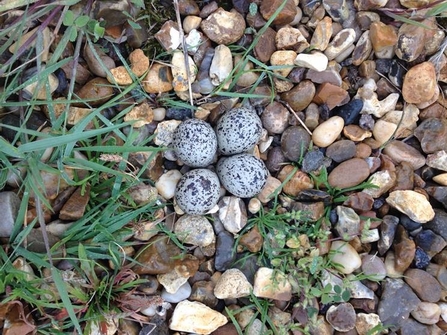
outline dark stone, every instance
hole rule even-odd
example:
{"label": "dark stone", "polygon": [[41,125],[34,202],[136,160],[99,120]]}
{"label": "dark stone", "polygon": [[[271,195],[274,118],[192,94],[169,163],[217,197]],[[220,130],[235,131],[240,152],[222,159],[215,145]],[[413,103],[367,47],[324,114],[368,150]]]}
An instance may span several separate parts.
{"label": "dark stone", "polygon": [[193,114],[192,110],[187,108],[178,108],[172,107],[167,109],[166,114],[166,119],[170,119],[179,120],[183,121],[189,118],[192,118]]}
{"label": "dark stone", "polygon": [[447,241],[447,213],[443,210],[435,208],[434,210],[435,212],[435,217],[430,221],[424,224],[424,229],[429,229],[431,230],[442,237]]}
{"label": "dark stone", "polygon": [[326,192],[321,190],[313,189],[307,189],[298,193],[298,194],[295,198],[296,201],[307,202],[317,202],[322,201],[325,205],[329,205],[332,201],[332,196],[331,196]]}
{"label": "dark stone", "polygon": [[310,136],[305,129],[299,126],[291,126],[285,130],[281,138],[281,148],[283,152],[285,157],[291,161],[298,161],[300,157],[304,155],[308,149],[311,140]]}
{"label": "dark stone", "polygon": [[354,142],[350,140],[339,140],[341,141],[337,141],[329,146],[326,151],[326,156],[338,163],[340,163],[354,157],[356,153],[356,147],[355,142]]}
{"label": "dark stone", "polygon": [[396,279],[386,278],[382,284],[383,290],[380,302],[379,303],[377,312],[383,325],[389,325],[391,330],[396,330],[402,327],[409,319],[410,312],[417,308],[420,300],[408,285],[401,279]]}
{"label": "dark stone", "polygon": [[337,115],[343,118],[345,122],[345,125],[353,124],[358,122],[360,115],[360,113],[363,107],[363,101],[359,99],[353,99],[348,103],[342,106],[337,107],[333,109],[334,116],[335,115]]}
{"label": "dark stone", "polygon": [[414,221],[415,220],[410,219],[407,215],[402,214],[400,217],[400,222],[408,232],[411,232],[418,229],[422,227],[422,224]]}
{"label": "dark stone", "polygon": [[405,68],[401,65],[399,61],[395,60],[391,61],[391,65],[388,73],[388,77],[393,84],[398,87],[402,87],[403,81],[404,76],[406,72]]}
{"label": "dark stone", "polygon": [[58,86],[55,92],[60,94],[64,93],[68,86],[68,83],[66,75],[64,71],[60,68],[58,68],[54,73],[58,80]]}
{"label": "dark stone", "polygon": [[429,195],[435,199],[440,203],[441,203],[444,208],[447,209],[447,187],[445,186],[429,186],[431,187],[426,187],[425,189]]}
{"label": "dark stone", "polygon": [[282,164],[287,161],[282,151],[281,147],[277,146],[278,147],[274,147],[269,150],[267,155],[267,159],[265,163],[267,168],[272,174],[277,172],[282,168]]}
{"label": "dark stone", "polygon": [[231,267],[232,263],[236,260],[236,255],[234,247],[234,242],[235,244],[234,238],[232,234],[226,231],[221,231],[217,236],[216,248],[215,261],[215,267],[217,271],[224,271]]}
{"label": "dark stone", "polygon": [[447,146],[447,120],[443,119],[433,118],[428,118],[421,123],[414,131],[414,135],[420,142],[423,151],[427,154],[442,150],[446,150]]}
{"label": "dark stone", "polygon": [[417,334],[420,335],[428,335],[433,334],[428,325],[425,325],[420,323],[415,320],[411,319],[408,319],[402,326],[399,331],[399,335],[413,335]]}
{"label": "dark stone", "polygon": [[[22,122],[19,116],[14,114],[6,114],[0,121],[2,125],[0,133],[1,137],[2,136],[10,142],[14,141],[17,131],[9,128],[5,127],[5,125],[11,126],[19,128],[22,126]],[[37,130],[48,120],[41,112],[33,111],[30,115],[26,122],[26,129]]]}
{"label": "dark stone", "polygon": [[239,13],[244,14],[248,13],[250,2],[251,1],[245,0],[232,0],[232,2],[234,9],[236,9]]}
{"label": "dark stone", "polygon": [[387,76],[390,70],[393,60],[389,59],[377,59],[375,60],[376,64],[376,71],[385,76]]}
{"label": "dark stone", "polygon": [[289,74],[287,78],[293,83],[296,84],[304,80],[306,72],[307,69],[302,67],[295,67]]}
{"label": "dark stone", "polygon": [[301,0],[300,2],[300,6],[302,9],[304,14],[307,16],[311,17],[316,8],[320,6],[321,4],[321,0]]}
{"label": "dark stone", "polygon": [[447,245],[446,241],[440,236],[436,234],[432,231],[428,229],[424,229],[416,235],[415,240],[416,245],[426,252],[429,258],[434,256],[438,253],[442,251]]}
{"label": "dark stone", "polygon": [[319,170],[323,164],[324,162],[324,155],[321,151],[317,150],[313,150],[306,153],[303,160],[302,165],[302,171],[308,173]]}
{"label": "dark stone", "polygon": [[414,267],[418,269],[425,269],[430,263],[430,256],[422,249],[418,247],[416,249],[415,256],[413,262]]}
{"label": "dark stone", "polygon": [[233,264],[233,268],[239,269],[246,277],[249,282],[253,284],[254,282],[254,278],[255,274],[259,268],[260,267],[257,262],[257,257],[253,254],[249,255],[251,256],[246,257],[246,254],[237,254],[237,259],[234,265]]}
{"label": "dark stone", "polygon": [[399,221],[397,217],[390,215],[384,215],[382,223],[380,226],[380,239],[378,242],[378,250],[380,255],[384,255],[389,248],[390,248],[395,236],[396,231]]}

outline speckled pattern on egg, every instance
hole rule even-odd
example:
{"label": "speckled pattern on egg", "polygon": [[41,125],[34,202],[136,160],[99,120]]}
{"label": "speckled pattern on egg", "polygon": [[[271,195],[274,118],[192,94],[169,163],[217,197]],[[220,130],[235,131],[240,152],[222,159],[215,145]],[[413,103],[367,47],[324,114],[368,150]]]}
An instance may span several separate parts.
{"label": "speckled pattern on egg", "polygon": [[263,161],[250,154],[240,154],[232,156],[220,158],[216,170],[222,184],[226,190],[236,196],[243,198],[253,197],[259,193],[265,185],[268,175],[268,171],[263,162]]}
{"label": "speckled pattern on egg", "polygon": [[213,208],[218,202],[220,194],[220,183],[217,174],[207,169],[195,169],[184,174],[176,186],[175,197],[178,206],[187,214],[199,215],[204,214]]}
{"label": "speckled pattern on egg", "polygon": [[231,155],[245,152],[254,147],[259,140],[262,134],[262,123],[255,111],[245,107],[239,107],[231,110],[224,114],[217,124],[216,131],[219,152],[224,155]]}
{"label": "speckled pattern on egg", "polygon": [[215,154],[217,150],[217,140],[215,132],[207,122],[199,119],[188,119],[180,124],[175,130],[174,135],[173,146],[178,158],[190,167],[205,167],[212,163]]}

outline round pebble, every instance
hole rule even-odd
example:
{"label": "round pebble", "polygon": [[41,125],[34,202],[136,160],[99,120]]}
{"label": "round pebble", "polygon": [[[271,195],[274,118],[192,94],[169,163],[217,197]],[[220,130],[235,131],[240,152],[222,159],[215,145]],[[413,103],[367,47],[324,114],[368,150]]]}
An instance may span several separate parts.
{"label": "round pebble", "polygon": [[344,125],[344,121],[342,117],[338,116],[334,116],[323,122],[313,131],[312,138],[313,143],[318,146],[323,148],[327,147],[333,143],[334,143],[337,138],[341,133]]}

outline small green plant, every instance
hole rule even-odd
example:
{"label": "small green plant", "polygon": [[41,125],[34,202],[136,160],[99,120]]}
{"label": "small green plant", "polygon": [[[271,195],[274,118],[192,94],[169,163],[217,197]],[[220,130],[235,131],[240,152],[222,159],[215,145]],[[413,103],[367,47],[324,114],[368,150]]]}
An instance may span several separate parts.
{"label": "small green plant", "polygon": [[77,16],[73,11],[67,10],[63,19],[63,23],[67,28],[69,36],[69,40],[72,42],[76,41],[78,35],[78,31],[83,29],[84,33],[94,36],[94,41],[96,41],[104,36],[105,29],[104,26],[105,22],[100,22],[96,20],[92,19],[87,15],[81,15]]}

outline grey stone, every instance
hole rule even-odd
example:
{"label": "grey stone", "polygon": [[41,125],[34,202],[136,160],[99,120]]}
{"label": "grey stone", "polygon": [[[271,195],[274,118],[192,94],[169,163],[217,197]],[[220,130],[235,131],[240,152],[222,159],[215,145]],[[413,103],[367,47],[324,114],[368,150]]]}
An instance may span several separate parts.
{"label": "grey stone", "polygon": [[2,219],[0,225],[0,237],[10,237],[13,230],[15,221],[19,210],[21,201],[19,197],[13,192],[0,192],[0,213],[2,213]]}
{"label": "grey stone", "polygon": [[399,220],[396,216],[386,215],[383,219],[381,226],[380,225],[381,231],[381,237],[378,243],[378,250],[380,255],[384,255],[391,246],[393,242]]}
{"label": "grey stone", "polygon": [[232,234],[228,232],[224,231],[219,233],[217,237],[216,250],[215,263],[215,267],[217,271],[224,271],[228,269],[234,261],[236,256],[234,248],[234,238]]}

